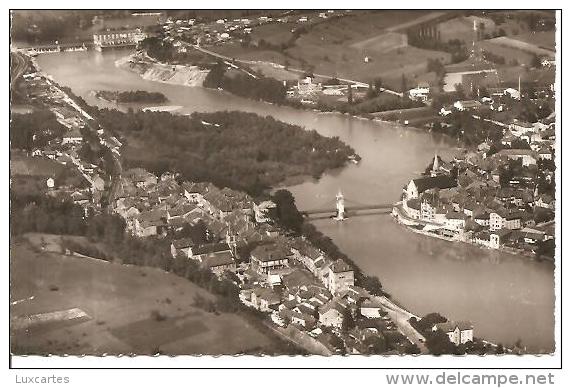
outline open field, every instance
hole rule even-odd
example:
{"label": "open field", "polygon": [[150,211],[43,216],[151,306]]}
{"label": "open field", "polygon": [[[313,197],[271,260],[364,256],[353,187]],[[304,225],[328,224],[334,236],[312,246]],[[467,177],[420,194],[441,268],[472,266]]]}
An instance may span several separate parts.
{"label": "open field", "polygon": [[13,152],[10,161],[10,171],[12,176],[18,175],[46,177],[47,176],[54,176],[66,170],[64,166],[50,159],[37,157],[29,157],[21,153]]}
{"label": "open field", "polygon": [[11,319],[26,317],[30,315],[78,309],[87,315],[81,319],[54,320],[18,330],[13,325],[11,333],[12,352],[16,354],[150,354],[158,351],[170,354],[233,354],[245,352],[271,351],[272,340],[236,314],[213,314],[192,306],[195,295],[199,294],[208,299],[214,298],[211,294],[184,279],[157,269],[121,265],[32,250],[27,242],[13,241],[11,248],[10,263]]}
{"label": "open field", "polygon": [[512,37],[513,39],[531,44],[543,49],[554,51],[555,47],[556,40],[554,31],[539,31],[537,32],[528,32],[513,36]]}
{"label": "open field", "polygon": [[445,16],[447,12],[436,11],[430,12],[423,11],[416,14],[414,19],[407,21],[403,21],[403,19],[399,19],[399,24],[389,27],[386,31],[401,31],[419,24],[425,23]]}
{"label": "open field", "polygon": [[[408,10],[392,11],[357,11],[343,17],[331,19],[306,27],[308,31],[300,35],[293,46],[285,50],[285,54],[277,51],[249,49],[234,45],[215,46],[213,50],[222,54],[246,60],[275,62],[283,65],[287,61],[292,68],[312,68],[315,73],[368,82],[380,76],[388,87],[400,90],[402,74],[408,78],[413,86],[426,72],[426,63],[429,58],[439,58],[445,63],[449,62],[450,55],[446,53],[415,48],[407,46],[406,35],[395,32],[420,21],[442,16],[443,12],[430,13]],[[267,41],[283,41],[283,36],[291,33],[282,25],[261,27],[272,33],[262,38]],[[274,70],[267,69],[268,74],[275,74]],[[284,73],[278,79],[288,79]],[[370,63],[365,63],[365,57],[369,57]],[[277,39],[271,36],[276,33]],[[257,36],[253,29],[253,37]]]}
{"label": "open field", "polygon": [[357,42],[351,45],[351,47],[362,50],[365,52],[371,51],[383,53],[394,49],[406,47],[408,45],[407,38],[405,34],[391,32],[387,32],[387,33],[375,36],[371,38]]}
{"label": "open field", "polygon": [[555,81],[555,69],[551,68],[545,69],[546,68],[528,70],[519,66],[510,67],[499,69],[498,72],[499,78],[502,85],[509,85],[513,87],[517,86],[518,80],[521,77],[522,84],[533,83],[539,86],[547,86],[553,84]]}
{"label": "open field", "polygon": [[466,43],[466,44],[470,46],[475,37],[474,26],[474,21],[479,28],[484,27],[481,29],[482,35],[491,34],[495,31],[496,27],[495,23],[491,19],[474,16],[470,16],[468,17],[458,17],[438,24],[438,30],[440,34],[441,41],[446,42],[450,40],[457,39]]}
{"label": "open field", "polygon": [[293,36],[292,30],[300,26],[296,23],[273,23],[260,26],[253,29],[251,35],[253,41],[258,42],[262,39],[268,43],[273,45],[277,45],[286,44]]}
{"label": "open field", "polygon": [[505,47],[517,49],[523,51],[527,53],[534,54],[541,56],[545,56],[554,57],[554,51],[544,49],[534,44],[530,43],[520,40],[504,36],[495,38],[489,40],[489,42],[496,44],[500,46]]}
{"label": "open field", "polygon": [[353,48],[334,50],[327,46],[309,45],[297,46],[289,50],[293,56],[306,58],[307,62],[315,66],[315,73],[335,75],[339,77],[365,82],[369,82],[378,77],[382,78],[384,84],[393,89],[400,90],[403,73],[414,87],[419,78],[426,74],[426,67],[428,58],[437,58],[446,64],[449,60],[449,54],[435,51],[419,49],[414,47],[407,47],[394,50],[388,53],[367,52],[370,62],[365,64],[362,51]]}
{"label": "open field", "polygon": [[383,11],[365,11],[355,12],[350,15],[339,18],[335,18],[319,24],[313,27],[305,34],[301,35],[296,44],[321,44],[325,46],[333,45],[339,48],[340,45],[345,46],[349,46],[355,43],[386,33],[388,28],[400,26],[403,22],[413,21],[424,15],[424,12],[404,10],[400,11],[392,10],[385,10]]}
{"label": "open field", "polygon": [[530,65],[533,55],[518,48],[505,46],[497,43],[492,40],[484,40],[476,43],[476,47],[483,50],[491,53],[495,55],[501,56],[505,58],[505,64],[508,65],[515,63],[514,61],[521,65],[521,64]]}

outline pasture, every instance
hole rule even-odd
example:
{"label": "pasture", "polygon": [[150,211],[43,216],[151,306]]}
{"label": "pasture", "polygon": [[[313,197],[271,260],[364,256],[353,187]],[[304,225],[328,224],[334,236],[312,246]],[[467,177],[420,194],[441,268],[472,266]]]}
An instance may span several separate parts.
{"label": "pasture", "polygon": [[504,36],[495,38],[489,40],[489,42],[493,43],[505,48],[511,48],[523,51],[527,53],[534,54],[539,56],[543,56],[554,57],[554,53],[552,50],[548,50],[531,43],[513,38]]}
{"label": "pasture", "polygon": [[11,245],[10,256],[10,315],[12,322],[33,315],[75,309],[85,312],[86,317],[42,323],[25,329],[11,328],[11,351],[15,354],[83,354],[100,355],[104,353],[113,354],[154,354],[158,352],[170,354],[232,354],[263,351],[270,352],[273,340],[237,314],[210,313],[194,306],[194,299],[197,294],[209,300],[215,297],[189,281],[158,269],[123,265],[35,250],[24,240],[14,240]]}
{"label": "pasture", "polygon": [[457,39],[464,42],[468,45],[471,45],[472,41],[476,38],[476,34],[474,30],[474,22],[480,30],[483,37],[486,34],[491,34],[495,31],[496,27],[495,23],[491,19],[474,16],[468,17],[459,17],[438,24],[438,30],[440,34],[441,41],[446,42],[450,40]]}
{"label": "pasture", "polygon": [[505,46],[491,40],[484,40],[476,43],[476,47],[485,51],[504,58],[506,65],[530,65],[533,55],[530,53],[514,47]]}
{"label": "pasture", "polygon": [[517,35],[510,37],[516,40],[521,41],[539,47],[537,48],[553,51],[555,50],[555,46],[556,40],[554,31],[538,31],[536,32],[528,32]]}
{"label": "pasture", "polygon": [[[379,76],[389,88],[400,89],[403,73],[413,86],[420,80],[431,79],[431,76],[426,77],[426,63],[429,58],[438,58],[445,63],[449,62],[450,55],[446,53],[409,47],[405,34],[395,32],[421,21],[441,16],[442,12],[426,12],[410,10],[386,10],[384,11],[356,11],[342,17],[329,19],[305,26],[307,31],[299,36],[294,45],[283,52],[253,49],[230,44],[216,47],[215,51],[241,59],[256,61],[266,61],[282,64],[288,63],[291,68],[311,68],[315,73],[368,82]],[[291,38],[291,26],[284,24],[268,24],[253,30],[252,35],[254,39],[263,37],[265,41],[275,43]],[[289,75],[281,72],[277,73],[275,69],[266,69],[266,74],[274,76],[279,79],[288,79]],[[369,58],[369,62],[365,63],[365,57]]]}

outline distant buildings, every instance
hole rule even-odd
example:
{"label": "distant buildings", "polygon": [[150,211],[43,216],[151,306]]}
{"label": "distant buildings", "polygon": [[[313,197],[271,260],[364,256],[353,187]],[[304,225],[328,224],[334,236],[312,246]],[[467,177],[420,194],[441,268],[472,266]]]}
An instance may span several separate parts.
{"label": "distant buildings", "polygon": [[481,108],[482,104],[478,101],[472,100],[465,100],[463,101],[457,101],[453,104],[454,108],[455,108],[460,111],[477,110]]}
{"label": "distant buildings", "polygon": [[429,83],[420,83],[416,88],[410,89],[408,93],[410,98],[410,99],[425,102],[427,102],[429,98],[430,92],[430,88],[428,84]]}
{"label": "distant buildings", "polygon": [[141,29],[136,29],[132,30],[115,30],[97,33],[93,34],[93,40],[95,48],[100,51],[105,48],[110,47],[122,47],[135,46],[140,41],[146,38],[147,34],[141,31]]}

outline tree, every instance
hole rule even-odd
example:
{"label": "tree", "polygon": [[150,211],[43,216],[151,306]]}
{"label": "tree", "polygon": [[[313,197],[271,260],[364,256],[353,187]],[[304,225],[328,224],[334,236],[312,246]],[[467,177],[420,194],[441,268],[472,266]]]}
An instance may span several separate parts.
{"label": "tree", "polygon": [[189,225],[187,229],[188,235],[192,240],[196,244],[203,244],[208,241],[207,236],[208,229],[204,221],[201,219],[194,225]]}
{"label": "tree", "polygon": [[378,92],[379,92],[383,85],[382,79],[380,77],[376,77],[373,82],[375,90]]}
{"label": "tree", "polygon": [[459,83],[454,85],[456,94],[458,99],[463,100],[461,99],[465,99],[465,93],[464,88],[462,84]]}
{"label": "tree", "polygon": [[401,90],[403,93],[407,91],[408,89],[408,84],[407,79],[404,73],[403,72],[401,79]]}
{"label": "tree", "polygon": [[426,345],[432,355],[453,354],[456,352],[456,348],[454,344],[450,342],[450,340],[447,334],[440,330],[437,330],[427,337],[426,341]]}
{"label": "tree", "polygon": [[348,91],[347,100],[348,104],[352,104],[353,102],[353,96],[352,87],[350,83],[348,86]]}
{"label": "tree", "polygon": [[347,308],[343,313],[342,327],[342,331],[346,333],[347,332],[355,327],[355,322],[351,313]]}
{"label": "tree", "polygon": [[435,324],[447,322],[446,318],[438,313],[429,313],[419,320],[416,328],[421,332],[427,332],[432,331],[432,328]]}
{"label": "tree", "polygon": [[302,225],[304,220],[302,215],[298,210],[295,204],[295,199],[290,191],[284,189],[280,189],[274,194],[272,199],[276,204],[277,221],[285,228],[293,231],[297,233],[301,232]]}

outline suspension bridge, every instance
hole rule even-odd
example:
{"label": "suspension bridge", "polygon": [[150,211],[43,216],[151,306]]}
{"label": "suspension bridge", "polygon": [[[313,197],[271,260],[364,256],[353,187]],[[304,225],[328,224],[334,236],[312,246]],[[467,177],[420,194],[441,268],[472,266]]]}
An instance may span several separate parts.
{"label": "suspension bridge", "polygon": [[388,214],[392,212],[394,204],[389,203],[365,204],[346,198],[340,190],[335,198],[328,201],[320,207],[301,210],[301,212],[306,219],[312,219],[310,220],[332,218],[336,220],[341,221],[349,217],[353,217],[362,215],[379,214]]}

